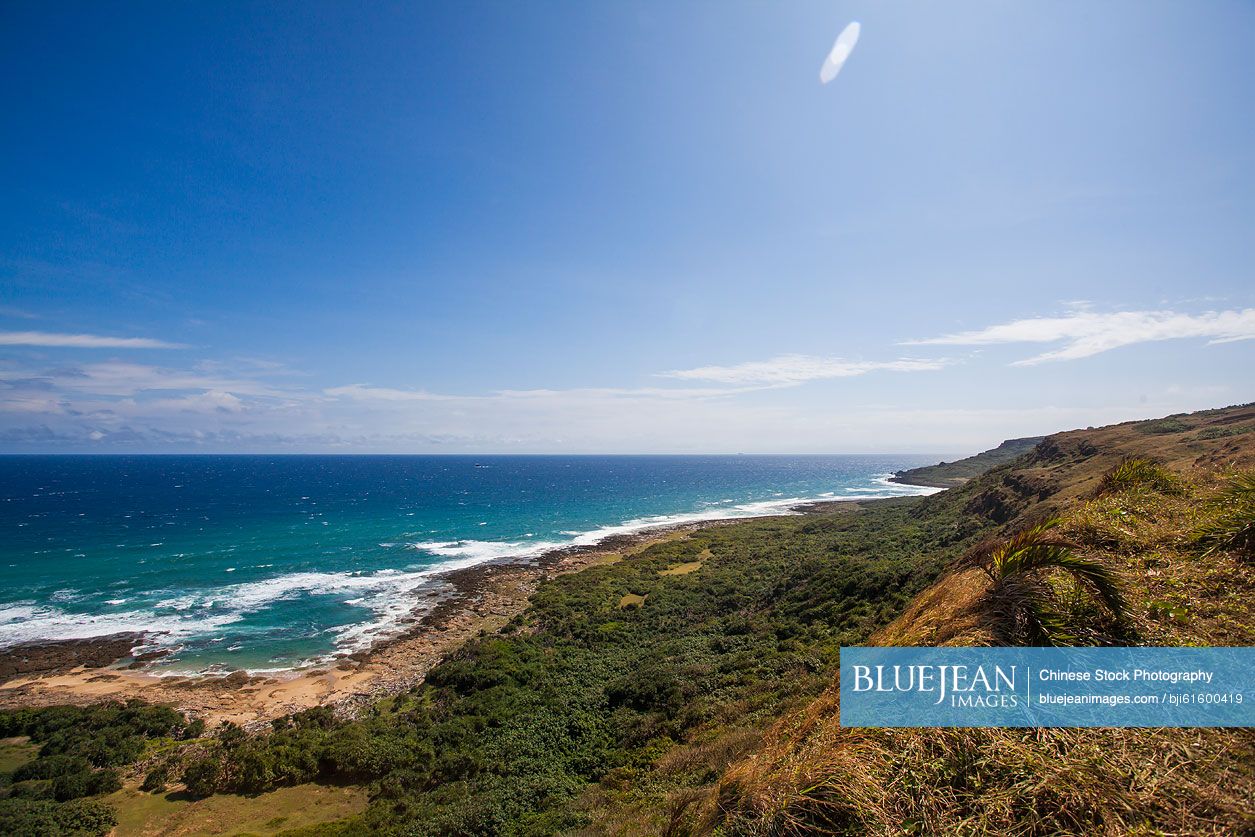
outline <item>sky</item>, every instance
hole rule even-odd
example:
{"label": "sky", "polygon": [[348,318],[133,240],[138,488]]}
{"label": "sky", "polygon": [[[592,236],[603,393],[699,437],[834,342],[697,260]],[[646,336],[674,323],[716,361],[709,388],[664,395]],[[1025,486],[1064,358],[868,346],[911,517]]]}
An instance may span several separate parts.
{"label": "sky", "polygon": [[[972,453],[1008,438],[1255,401],[1255,4],[1247,2],[797,2],[352,4],[348,3],[82,3],[11,0],[0,16],[0,452]],[[836,80],[821,85],[818,71],[842,28],[860,21],[860,41]]]}

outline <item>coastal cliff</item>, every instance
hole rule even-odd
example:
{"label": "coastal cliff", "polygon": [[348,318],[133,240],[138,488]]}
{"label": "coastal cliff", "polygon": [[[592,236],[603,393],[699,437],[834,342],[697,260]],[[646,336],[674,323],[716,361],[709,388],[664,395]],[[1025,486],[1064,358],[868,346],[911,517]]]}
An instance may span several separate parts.
{"label": "coastal cliff", "polygon": [[942,488],[956,487],[996,466],[1012,461],[1028,452],[1046,437],[1025,437],[1004,441],[996,448],[952,462],[943,462],[933,465],[899,471],[889,478],[891,482],[903,484]]}

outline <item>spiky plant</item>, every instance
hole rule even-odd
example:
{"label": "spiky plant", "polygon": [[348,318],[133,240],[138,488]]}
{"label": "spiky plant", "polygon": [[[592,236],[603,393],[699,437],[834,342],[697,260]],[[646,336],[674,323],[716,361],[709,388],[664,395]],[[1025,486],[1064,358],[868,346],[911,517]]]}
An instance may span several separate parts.
{"label": "spiky plant", "polygon": [[1199,526],[1194,533],[1194,540],[1202,549],[1202,556],[1208,556],[1219,551],[1234,551],[1248,559],[1255,559],[1255,470],[1247,470],[1232,475],[1228,478],[1225,488],[1219,492],[1212,504],[1213,515]]}
{"label": "spiky plant", "polygon": [[1164,467],[1144,458],[1135,458],[1129,457],[1122,460],[1104,475],[1096,493],[1100,495],[1113,492],[1146,487],[1164,494],[1175,495],[1184,491],[1179,477]]}
{"label": "spiky plant", "polygon": [[1060,537],[1055,531],[1060,521],[1053,519],[1021,531],[993,547],[984,563],[984,569],[993,582],[992,598],[994,605],[1011,627],[1011,633],[1033,644],[1048,645],[1069,645],[1079,642],[1080,634],[1075,625],[1057,606],[1057,597],[1047,579],[1052,572],[1061,571],[1069,575],[1076,585],[1104,607],[1118,624],[1127,617],[1127,605],[1114,571],[1103,562],[1078,555],[1075,545]]}

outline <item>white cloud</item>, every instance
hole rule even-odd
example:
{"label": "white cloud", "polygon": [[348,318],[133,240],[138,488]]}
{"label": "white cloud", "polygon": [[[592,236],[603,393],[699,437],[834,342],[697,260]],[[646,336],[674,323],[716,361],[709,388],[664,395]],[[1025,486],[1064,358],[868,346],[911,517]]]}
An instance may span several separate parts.
{"label": "white cloud", "polygon": [[1137,311],[1106,313],[1077,310],[1061,317],[1022,319],[981,329],[921,340],[908,341],[907,345],[982,345],[1020,343],[1065,343],[1061,348],[1016,362],[1012,365],[1031,365],[1049,361],[1079,359],[1133,344],[1185,338],[1208,338],[1210,343],[1219,343],[1255,339],[1255,308],[1190,315],[1168,311]]}
{"label": "white cloud", "polygon": [[69,366],[40,372],[24,371],[8,371],[0,373],[0,380],[11,385],[37,382],[67,392],[106,396],[125,397],[147,392],[172,391],[217,391],[265,397],[282,397],[284,392],[256,379],[230,376],[123,362],[110,361],[76,366]]}
{"label": "white cloud", "polygon": [[453,396],[442,395],[421,390],[411,390],[383,387],[377,387],[365,384],[353,384],[343,386],[323,389],[325,395],[359,401],[394,402],[427,401],[436,401],[451,400]]}
{"label": "white cloud", "polygon": [[400,389],[359,384],[324,389],[323,393],[328,396],[362,402],[394,403],[417,402],[509,402],[570,401],[596,399],[651,399],[678,400],[727,396],[747,391],[743,388],[679,388],[649,387],[631,388],[595,387],[563,389],[500,390],[486,395],[457,395],[436,393],[424,390]]}
{"label": "white cloud", "polygon": [[143,415],[153,415],[165,413],[187,413],[191,414],[212,413],[239,413],[245,410],[245,402],[231,393],[213,390],[171,398],[152,399],[139,406]]}
{"label": "white cloud", "polygon": [[665,377],[694,380],[702,380],[738,385],[788,386],[815,380],[859,376],[875,371],[913,372],[939,370],[947,364],[945,360],[903,359],[891,361],[850,361],[839,358],[823,357],[787,353],[765,361],[757,361],[728,366],[708,366],[685,370],[676,370],[660,373]]}
{"label": "white cloud", "polygon": [[0,316],[23,319],[38,319],[38,316],[23,309],[12,306],[4,305],[0,305]]}
{"label": "white cloud", "polygon": [[71,334],[34,331],[9,331],[0,333],[0,345],[50,347],[93,348],[175,349],[187,347],[185,345],[144,337],[121,338],[84,334]]}

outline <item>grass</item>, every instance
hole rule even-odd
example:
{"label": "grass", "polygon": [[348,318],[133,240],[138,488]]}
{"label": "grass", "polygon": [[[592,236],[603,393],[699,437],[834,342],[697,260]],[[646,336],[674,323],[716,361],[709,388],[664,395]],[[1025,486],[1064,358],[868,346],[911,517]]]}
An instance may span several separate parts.
{"label": "grass", "polygon": [[[740,760],[722,774],[717,791],[696,803],[703,816],[695,833],[728,835],[797,834],[1215,834],[1248,833],[1255,822],[1255,731],[1211,729],[859,730],[839,727],[839,694],[834,686],[803,710],[785,716],[768,730],[755,757]],[[1070,619],[1096,626],[1095,642],[1135,641],[1145,646],[1255,645],[1255,575],[1238,544],[1228,540],[1204,556],[1192,533],[1211,530],[1228,515],[1249,522],[1250,471],[1235,478],[1200,469],[1165,493],[1143,478],[1111,481],[1105,491],[1064,505],[1058,523],[1020,540],[1020,544],[1064,549],[1118,576],[1128,622],[1123,635],[1107,634],[1095,601],[1067,613]],[[983,603],[992,582],[982,570],[960,566],[914,600],[903,616],[868,640],[873,644],[983,644],[994,639]],[[999,542],[1007,555],[1016,552],[1015,538]],[[1249,509],[1244,519],[1233,513],[1235,506]]]}
{"label": "grass", "polygon": [[705,548],[698,553],[693,560],[684,562],[659,571],[658,576],[684,576],[695,572],[702,568],[704,563],[715,557],[709,548]]}
{"label": "grass", "polygon": [[1196,528],[1193,539],[1202,549],[1202,556],[1207,557],[1219,551],[1233,551],[1247,559],[1255,559],[1255,469],[1232,474],[1210,502],[1215,514]]}
{"label": "grass", "polygon": [[659,576],[680,576],[689,574],[695,572],[703,566],[703,561],[694,561],[680,564],[664,570],[659,571]]}
{"label": "grass", "polygon": [[31,743],[25,736],[0,739],[0,775],[10,774],[20,766],[32,760],[38,755],[39,746]]}
{"label": "grass", "polygon": [[308,784],[283,788],[254,796],[216,795],[205,799],[193,801],[180,794],[147,794],[128,787],[102,799],[117,809],[119,822],[113,837],[155,837],[159,835],[273,835],[281,832],[344,819],[361,813],[367,805],[367,790],[356,787],[335,787]]}
{"label": "grass", "polygon": [[[779,744],[771,740],[759,760],[738,764],[725,778],[719,797],[709,809],[704,831],[722,828],[724,834],[988,834],[1011,835],[1066,834],[1234,834],[1249,824],[1243,790],[1251,790],[1252,778],[1244,767],[1255,754],[1250,733],[1211,729],[1184,732],[1171,730],[1048,729],[864,730],[839,730],[839,739],[817,736],[802,743],[791,741],[783,748],[791,757],[780,764]],[[766,781],[768,766],[788,771],[796,789]]]}
{"label": "grass", "polygon": [[1145,458],[1131,457],[1123,460],[1104,474],[1098,489],[1099,494],[1143,488],[1166,494],[1182,494],[1185,490],[1181,478],[1168,469]]}
{"label": "grass", "polygon": [[1212,440],[1237,436],[1255,431],[1255,425],[1241,425],[1237,426],[1217,427],[1206,428],[1198,434],[1197,439],[1201,441]]}
{"label": "grass", "polygon": [[1213,529],[1223,508],[1214,502],[1227,481],[1212,476],[1212,482],[1195,485],[1183,496],[1133,490],[1104,496],[1079,504],[1064,518],[1063,533],[1088,553],[1099,555],[1116,568],[1127,583],[1130,619],[1141,644],[1151,645],[1255,645],[1255,619],[1249,603],[1255,599],[1255,580],[1240,553],[1220,548],[1203,557],[1192,533]]}
{"label": "grass", "polygon": [[619,599],[618,608],[623,610],[642,607],[646,603],[647,595],[641,595],[629,593],[624,595]]}

